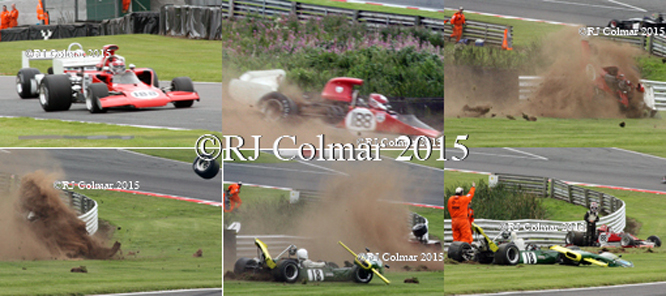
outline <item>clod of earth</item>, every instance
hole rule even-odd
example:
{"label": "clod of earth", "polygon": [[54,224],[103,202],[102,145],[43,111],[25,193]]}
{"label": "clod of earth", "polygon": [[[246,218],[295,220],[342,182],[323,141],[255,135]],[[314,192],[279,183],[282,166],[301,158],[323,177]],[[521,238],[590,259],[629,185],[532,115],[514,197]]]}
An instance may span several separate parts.
{"label": "clod of earth", "polygon": [[514,117],[510,115],[506,115],[507,118],[511,120],[515,120],[515,118]]}
{"label": "clod of earth", "polygon": [[620,123],[619,126],[623,128],[624,128],[626,124],[625,123],[624,121]]}
{"label": "clod of earth", "polygon": [[414,277],[410,278],[408,278],[404,280],[404,283],[412,283],[419,284],[419,282],[418,278]]}
{"label": "clod of earth", "polygon": [[199,249],[191,256],[196,257],[202,257],[202,249]]}
{"label": "clod of earth", "polygon": [[80,267],[75,267],[70,270],[70,272],[77,273],[86,273],[88,272],[86,267],[84,266],[78,266]]}
{"label": "clod of earth", "polygon": [[471,107],[467,104],[463,106],[462,111],[466,113],[471,113],[468,115],[475,117],[479,117],[484,115],[490,111],[491,107],[488,105],[483,105],[472,107]]}

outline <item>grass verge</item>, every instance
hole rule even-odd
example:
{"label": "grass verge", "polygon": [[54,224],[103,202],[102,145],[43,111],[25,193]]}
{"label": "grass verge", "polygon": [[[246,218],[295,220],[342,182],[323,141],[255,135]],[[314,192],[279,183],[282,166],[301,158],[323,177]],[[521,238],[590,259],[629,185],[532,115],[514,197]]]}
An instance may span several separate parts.
{"label": "grass verge", "polygon": [[[115,260],[14,261],[10,262],[0,262],[0,295],[74,295],[129,292],[174,289],[221,287],[222,262],[221,208],[185,202],[146,196],[104,191],[89,191],[81,192],[98,201],[100,219],[108,221],[116,230],[112,239],[122,242],[123,259]],[[71,273],[70,268],[85,265],[89,273]],[[204,256],[196,258],[192,256],[198,249],[202,249]],[[129,255],[130,250],[137,255]]]}
{"label": "grass verge", "polygon": [[354,3],[348,3],[336,1],[324,0],[290,0],[293,2],[297,2],[318,5],[325,5],[325,6],[341,8],[357,10],[372,11],[405,15],[410,15],[426,17],[440,19],[444,19],[444,14],[440,12],[436,12],[420,10],[408,9],[393,7],[373,5],[368,4]]}
{"label": "grass verge", "polygon": [[[0,43],[0,52],[3,52],[3,63],[0,63],[0,75],[16,75],[21,66],[21,56],[26,49],[39,50],[66,50],[69,45],[74,42],[80,43],[88,55],[88,50],[100,49],[107,44],[116,44],[120,47],[116,54],[124,57],[128,65],[132,63],[139,67],[146,67],[153,68],[161,80],[169,80],[181,76],[188,76],[194,81],[221,82],[221,72],[222,59],[221,52],[222,46],[220,41],[185,39],[146,34],[133,34],[129,35],[121,35],[42,40],[4,42]],[[52,65],[52,61],[33,61],[30,65],[39,69],[42,73],[46,73],[47,68]]]}
{"label": "grass verge", "polygon": [[[208,134],[213,132],[204,130],[188,130],[182,131],[178,130],[154,129],[141,128],[98,123],[69,122],[57,120],[38,120],[33,118],[22,117],[18,118],[0,118],[0,129],[4,132],[0,133],[0,143],[5,147],[131,147],[193,147],[197,139],[203,134]],[[100,138],[100,136],[107,136],[110,138]],[[78,137],[93,137],[88,139]]]}
{"label": "grass verge", "polygon": [[[445,134],[447,138],[453,139],[457,135],[470,134],[469,139],[464,142],[465,146],[472,147],[616,147],[659,156],[666,157],[666,150],[662,149],[666,136],[666,120],[661,112],[662,118],[640,119],[570,119],[540,118],[535,122],[529,122],[522,120],[511,120],[504,118],[445,118]],[[447,141],[447,147],[451,147],[454,141]],[[626,122],[624,129],[618,125],[622,122]]]}
{"label": "grass verge", "polygon": [[[299,284],[286,284],[274,282],[257,282],[230,280],[225,280],[224,285],[224,295],[335,295],[397,295],[401,294],[422,295],[442,295],[444,271],[402,272],[386,271],[385,277],[391,281],[391,285],[386,285],[380,280],[376,278],[372,280],[369,284],[364,285],[351,282],[330,282]],[[417,277],[420,284],[411,284],[403,283],[404,279]]]}

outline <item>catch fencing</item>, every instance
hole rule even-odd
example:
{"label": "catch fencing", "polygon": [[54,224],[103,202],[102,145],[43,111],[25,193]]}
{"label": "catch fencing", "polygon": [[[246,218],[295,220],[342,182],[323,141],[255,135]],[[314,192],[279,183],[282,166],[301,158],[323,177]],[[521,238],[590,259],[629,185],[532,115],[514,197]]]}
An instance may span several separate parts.
{"label": "catch fencing", "polygon": [[[506,188],[521,190],[535,194],[541,197],[549,197],[589,208],[590,202],[598,202],[600,213],[605,214],[597,224],[604,224],[616,231],[622,231],[626,225],[626,206],[623,201],[611,195],[585,188],[568,184],[560,180],[538,177],[503,174],[494,174],[488,177],[490,186],[502,185]],[[504,231],[515,231],[518,237],[526,240],[526,242],[542,246],[558,244],[564,244],[564,240],[568,231],[585,231],[585,224],[584,220],[572,221],[556,221],[531,219],[509,220],[475,219],[475,223],[481,227],[488,236],[492,239],[498,236]],[[444,224],[444,244],[446,250],[453,241],[451,219],[445,219]],[[584,213],[581,208],[581,218]]]}
{"label": "catch fencing", "polygon": [[[640,83],[644,85],[645,91],[644,97],[648,98],[653,97],[654,99],[654,106],[659,111],[666,111],[666,82],[640,79]],[[537,76],[519,76],[519,100],[526,100],[532,97],[537,91],[544,81],[543,77]]]}
{"label": "catch fencing", "polygon": [[352,22],[358,22],[363,23],[372,28],[382,28],[395,25],[404,26],[422,26],[440,34],[444,32],[444,24],[442,19],[429,18],[418,16],[394,14],[372,11],[356,10],[323,6],[283,0],[229,0],[227,1],[222,1],[222,10],[224,17],[232,18],[239,17],[245,17],[251,15],[267,18],[272,18],[286,16],[293,14],[298,16],[299,20],[303,20],[331,15],[339,15],[344,16]]}

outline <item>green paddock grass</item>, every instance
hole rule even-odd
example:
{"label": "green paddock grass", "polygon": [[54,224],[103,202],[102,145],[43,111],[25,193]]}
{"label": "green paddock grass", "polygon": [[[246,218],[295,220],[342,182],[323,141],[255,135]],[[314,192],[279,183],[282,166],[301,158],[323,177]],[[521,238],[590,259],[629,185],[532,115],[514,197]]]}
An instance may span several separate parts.
{"label": "green paddock grass", "polygon": [[[504,118],[445,118],[445,136],[449,139],[453,139],[458,135],[469,134],[469,139],[463,143],[470,148],[477,147],[616,147],[659,156],[666,157],[666,150],[662,148],[666,142],[666,121],[664,112],[660,112],[660,118],[638,119],[563,119],[539,117],[536,122],[529,122],[521,119],[511,120]],[[453,141],[446,141],[447,147],[452,147]],[[625,122],[626,126],[622,129],[619,125],[620,122]]]}
{"label": "green paddock grass", "polygon": [[[26,49],[52,50],[50,49],[65,50],[71,43],[76,42],[80,43],[88,55],[88,50],[100,49],[107,44],[116,44],[120,47],[116,54],[124,57],[128,65],[132,63],[139,67],[154,68],[160,80],[170,80],[175,77],[184,76],[190,77],[194,81],[221,82],[222,46],[220,41],[186,39],[147,34],[133,34],[129,35],[118,35],[44,40],[4,42],[0,43],[0,50],[3,54],[3,63],[0,63],[0,75],[16,75],[21,66],[21,56]],[[42,73],[46,73],[47,68],[52,65],[52,61],[32,61],[31,66],[38,68]]]}
{"label": "green paddock grass", "polygon": [[[17,118],[0,118],[0,141],[3,147],[193,147],[200,135],[212,133],[206,130],[175,130],[141,128],[98,123],[91,123],[71,122],[56,120],[41,120],[25,117]],[[104,139],[89,139],[61,138],[64,136],[107,136],[116,138]],[[37,139],[19,139],[19,137],[41,137]],[[117,137],[132,137],[126,140]]]}
{"label": "green paddock grass", "polygon": [[[294,284],[286,284],[274,282],[264,282],[229,280],[225,279],[224,286],[224,294],[227,295],[388,295],[386,294],[395,295],[405,294],[418,295],[442,295],[444,282],[443,278],[444,272],[440,271],[407,272],[389,271],[387,270],[385,276],[392,284],[387,285],[376,277],[368,284],[358,284],[351,282],[329,282],[315,283],[309,282],[305,284],[298,283]],[[419,284],[404,283],[404,279],[418,277]]]}
{"label": "green paddock grass", "polygon": [[[651,253],[641,249],[627,251],[623,258],[633,262],[635,268],[602,268],[594,266],[585,266],[579,267],[552,265],[542,265],[513,267],[489,265],[445,264],[445,294],[480,293],[519,290],[566,288],[650,282],[666,280],[666,268],[661,262],[666,259],[666,250],[660,248]],[[666,208],[666,196],[646,193],[598,188],[591,188],[615,196],[626,202],[627,217],[633,218],[642,225],[636,234],[640,238],[645,239],[651,235],[656,235],[662,238],[666,237],[666,223],[660,214],[662,209]],[[548,209],[548,213],[552,215],[551,220],[568,221],[581,219],[585,211],[584,207],[562,204],[566,202],[545,199],[545,205]],[[488,177],[473,174],[447,171],[445,175],[445,184],[466,183],[477,181]],[[474,280],[483,277],[483,281]]]}
{"label": "green paddock grass", "polygon": [[[74,295],[129,292],[174,289],[222,287],[222,244],[221,231],[222,209],[216,207],[154,197],[96,190],[80,191],[99,203],[99,218],[109,222],[116,230],[112,238],[122,243],[123,258],[111,260],[14,261],[8,262],[0,262],[0,295]],[[86,265],[88,273],[71,273],[70,268]],[[191,257],[198,249],[202,249],[204,256],[197,258]],[[130,250],[137,255],[129,255]]]}

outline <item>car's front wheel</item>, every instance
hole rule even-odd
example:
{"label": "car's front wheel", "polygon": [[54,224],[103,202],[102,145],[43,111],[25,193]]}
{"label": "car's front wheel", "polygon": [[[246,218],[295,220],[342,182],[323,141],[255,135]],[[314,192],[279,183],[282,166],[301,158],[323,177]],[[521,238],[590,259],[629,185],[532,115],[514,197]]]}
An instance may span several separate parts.
{"label": "car's front wheel", "polygon": [[68,74],[63,74],[61,75],[48,75],[43,78],[39,88],[39,100],[43,109],[48,112],[53,111],[61,111],[68,110],[72,103],[72,90]]}
{"label": "car's front wheel", "polygon": [[108,89],[105,83],[94,83],[89,86],[87,90],[86,101],[86,106],[90,113],[103,113],[107,111],[107,109],[102,108],[101,100],[100,99],[108,96]]}

